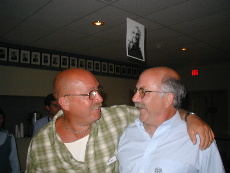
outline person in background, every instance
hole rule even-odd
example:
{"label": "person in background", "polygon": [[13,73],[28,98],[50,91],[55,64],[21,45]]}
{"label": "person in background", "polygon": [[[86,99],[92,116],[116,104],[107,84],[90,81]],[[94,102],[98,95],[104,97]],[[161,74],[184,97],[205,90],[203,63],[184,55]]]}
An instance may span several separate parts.
{"label": "person in background", "polygon": [[60,106],[54,97],[53,94],[48,94],[44,101],[44,103],[45,107],[48,112],[48,115],[36,121],[33,132],[33,136],[34,135],[42,128],[48,123],[53,120],[53,118],[61,108]]}
{"label": "person in background", "polygon": [[0,110],[0,166],[0,172],[3,173],[18,173],[20,172],[20,168],[19,163],[18,156],[15,139],[13,135],[8,131],[4,129],[5,115],[3,110],[1,108]]}
{"label": "person in background", "polygon": [[[193,144],[190,140],[186,128],[186,123],[181,120],[178,110],[180,107],[182,99],[185,97],[186,93],[185,88],[178,74],[172,69],[164,67],[157,67],[145,70],[140,76],[136,87],[135,94],[132,99],[136,107],[138,107],[140,111],[140,115],[138,119],[128,127],[126,129],[120,139],[117,156],[119,161],[119,169],[120,173],[135,173],[140,172],[151,173],[149,172],[166,173],[170,172],[177,173],[225,173],[220,155],[215,141],[205,150],[200,150],[198,144]],[[186,116],[186,119],[191,118]]]}
{"label": "person in background", "polygon": [[[118,163],[116,158],[116,154],[119,138],[125,128],[137,118],[141,114],[137,108],[131,106],[121,105],[109,107],[101,107],[103,100],[101,93],[102,93],[103,89],[99,84],[94,75],[89,71],[79,68],[74,68],[62,71],[55,77],[54,84],[54,96],[58,101],[62,108],[54,118],[54,120],[36,134],[31,141],[28,151],[26,168],[26,172],[63,172],[61,173],[70,172],[81,173],[86,172],[91,173],[118,173]],[[195,140],[195,135],[198,131],[201,138],[201,146],[205,148],[209,146],[209,142],[213,141],[213,134],[208,125],[207,125],[196,116],[190,115],[188,120],[190,132],[193,140]]]}

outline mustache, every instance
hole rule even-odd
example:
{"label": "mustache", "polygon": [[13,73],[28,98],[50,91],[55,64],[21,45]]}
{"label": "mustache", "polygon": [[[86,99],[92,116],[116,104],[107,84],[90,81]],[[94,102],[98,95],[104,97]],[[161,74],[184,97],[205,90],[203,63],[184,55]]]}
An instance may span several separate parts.
{"label": "mustache", "polygon": [[102,103],[97,103],[93,105],[92,105],[91,109],[97,109],[102,106]]}
{"label": "mustache", "polygon": [[140,108],[140,109],[147,108],[146,105],[139,103],[135,102],[134,105],[135,103],[135,107]]}

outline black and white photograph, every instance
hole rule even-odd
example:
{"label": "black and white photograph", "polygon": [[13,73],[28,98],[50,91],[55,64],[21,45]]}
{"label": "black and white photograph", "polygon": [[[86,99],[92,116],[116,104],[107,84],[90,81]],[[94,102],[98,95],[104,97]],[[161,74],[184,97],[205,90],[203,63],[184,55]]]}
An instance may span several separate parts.
{"label": "black and white photograph", "polygon": [[85,69],[85,59],[81,59],[80,57],[79,62],[79,68],[81,68]]}
{"label": "black and white photograph", "polygon": [[91,60],[87,60],[87,70],[92,71],[93,71],[93,61]]}
{"label": "black and white photograph", "polygon": [[94,71],[96,72],[100,72],[101,68],[100,65],[100,61],[94,61]]}
{"label": "black and white photograph", "polygon": [[0,47],[0,61],[7,61],[7,48],[3,47]]}
{"label": "black and white photograph", "polygon": [[18,49],[14,49],[10,48],[9,51],[9,61],[12,62],[19,62],[19,50]]}
{"label": "black and white photograph", "polygon": [[114,74],[114,64],[110,63],[109,64],[109,72],[110,74]]}
{"label": "black and white photograph", "polygon": [[137,68],[133,68],[133,76],[135,76],[136,78],[137,74]]}
{"label": "black and white photograph", "polygon": [[126,66],[121,66],[121,75],[126,75]]}
{"label": "black and white photograph", "polygon": [[102,62],[101,72],[102,71],[104,73],[108,73],[108,63],[104,62]]}
{"label": "black and white photograph", "polygon": [[143,61],[145,61],[144,47],[145,29],[144,25],[140,24],[135,21],[128,18],[127,19],[127,27],[126,44],[126,48],[127,56],[129,56],[129,57]]}
{"label": "black and white photograph", "polygon": [[132,76],[132,67],[127,67],[127,76]]}
{"label": "black and white photograph", "polygon": [[115,65],[115,74],[120,75],[121,71],[119,70],[121,70],[121,66],[119,65]]}
{"label": "black and white photograph", "polygon": [[77,68],[78,66],[78,62],[77,61],[78,59],[74,57],[70,57],[70,68]]}
{"label": "black and white photograph", "polygon": [[30,63],[30,51],[25,50],[21,50],[20,53],[20,62],[23,63]]}
{"label": "black and white photograph", "polygon": [[31,64],[40,65],[40,58],[41,60],[40,56],[40,52],[32,52],[31,59]]}
{"label": "black and white photograph", "polygon": [[64,68],[69,68],[69,57],[67,56],[61,56],[61,67]]}
{"label": "black and white photograph", "polygon": [[51,66],[54,67],[60,67],[60,55],[58,55],[52,54],[51,61]]}
{"label": "black and white photograph", "polygon": [[50,54],[44,53],[42,53],[42,65],[46,66],[50,66]]}

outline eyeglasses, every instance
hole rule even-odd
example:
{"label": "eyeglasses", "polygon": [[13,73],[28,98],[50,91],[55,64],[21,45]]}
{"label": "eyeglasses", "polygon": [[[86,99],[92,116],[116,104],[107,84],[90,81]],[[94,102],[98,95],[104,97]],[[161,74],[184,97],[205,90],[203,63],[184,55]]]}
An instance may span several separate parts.
{"label": "eyeglasses", "polygon": [[137,91],[138,93],[140,98],[143,99],[145,95],[145,93],[150,92],[163,93],[168,93],[170,92],[158,91],[146,91],[142,88],[137,89],[136,87],[134,90],[134,95]]}
{"label": "eyeglasses", "polygon": [[99,93],[102,97],[103,91],[103,87],[101,86],[99,86],[98,89],[91,90],[88,94],[68,94],[64,95],[64,97],[69,96],[89,96],[89,99],[92,100],[96,97],[97,93]]}

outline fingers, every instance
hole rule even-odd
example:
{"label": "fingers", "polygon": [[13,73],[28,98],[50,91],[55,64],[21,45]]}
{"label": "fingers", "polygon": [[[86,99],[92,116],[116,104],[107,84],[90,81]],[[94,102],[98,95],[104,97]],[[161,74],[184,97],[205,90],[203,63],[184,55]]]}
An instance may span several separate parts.
{"label": "fingers", "polygon": [[211,145],[214,140],[214,134],[210,127],[208,126],[206,126],[204,130],[203,128],[204,134],[205,135],[201,135],[201,133],[199,133],[201,140],[200,144],[199,146],[201,150],[203,150],[207,148]]}
{"label": "fingers", "polygon": [[189,134],[188,132],[190,139],[194,145],[197,143],[196,133],[192,130],[191,132],[190,130]]}

